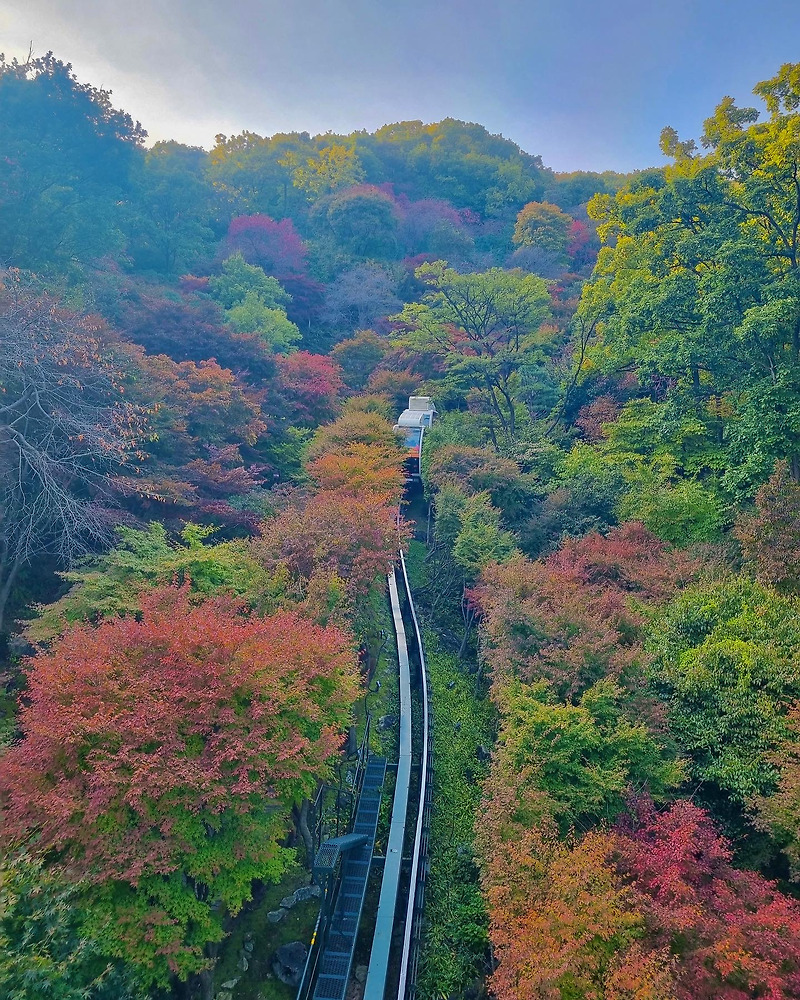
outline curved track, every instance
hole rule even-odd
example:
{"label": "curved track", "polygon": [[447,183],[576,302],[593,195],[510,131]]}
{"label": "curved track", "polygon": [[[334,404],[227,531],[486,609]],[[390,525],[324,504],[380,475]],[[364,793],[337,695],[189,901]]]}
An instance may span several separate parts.
{"label": "curved track", "polygon": [[422,715],[419,797],[412,854],[411,867],[398,992],[398,1000],[404,1000],[407,994],[411,997],[415,995],[417,965],[421,940],[421,923],[428,864],[427,849],[427,837],[431,804],[432,782],[432,733],[428,675],[421,632],[412,596],[404,555],[401,548],[400,561],[416,638],[419,657]]}
{"label": "curved track", "polygon": [[[419,670],[419,707],[421,711],[421,723],[416,732],[418,745],[415,753],[412,747],[412,732],[411,663],[396,570],[389,574],[388,583],[398,650],[401,714],[398,772],[385,868],[363,1000],[384,1000],[388,996],[403,1000],[414,998],[421,932],[421,922],[427,866],[427,832],[431,798],[431,719],[428,678],[420,627],[414,604],[403,550],[399,548],[399,565],[408,613],[411,620]],[[419,758],[416,802],[409,802],[412,757]],[[403,860],[403,842],[410,868],[404,899],[400,884],[400,866]],[[393,982],[386,992],[391,967],[398,976],[396,993]],[[402,929],[402,944],[396,939]]]}
{"label": "curved track", "polygon": [[[400,699],[399,748],[394,796],[380,891],[363,1000],[413,1000],[416,993],[416,975],[422,934],[422,913],[428,865],[427,847],[432,788],[432,715],[429,703],[429,683],[420,627],[412,595],[403,550],[399,547],[398,566],[388,576],[388,590],[397,645]],[[310,957],[298,997],[308,997],[313,987],[315,998],[344,996],[355,946],[355,933],[351,942],[345,971],[329,983],[325,973],[333,958],[341,965],[345,957],[335,932],[327,936],[312,964]],[[373,831],[365,852],[372,856]],[[414,716],[415,701],[421,717],[418,725]],[[412,771],[417,767],[419,781],[412,783]],[[418,682],[418,697],[412,698],[412,689]],[[417,655],[409,656],[409,639]],[[335,930],[337,912],[334,911],[331,929]],[[410,638],[405,628],[408,622],[412,626]],[[361,933],[373,929],[362,926]]]}

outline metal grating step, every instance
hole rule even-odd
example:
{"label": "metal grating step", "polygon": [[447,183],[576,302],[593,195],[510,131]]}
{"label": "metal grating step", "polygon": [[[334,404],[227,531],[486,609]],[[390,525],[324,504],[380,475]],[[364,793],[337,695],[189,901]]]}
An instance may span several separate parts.
{"label": "metal grating step", "polygon": [[367,764],[353,826],[353,833],[366,835],[369,839],[366,846],[354,849],[343,856],[340,889],[332,916],[327,940],[320,957],[319,973],[313,994],[313,1000],[344,1000],[347,987],[370,868],[386,770],[386,759],[371,757]]}

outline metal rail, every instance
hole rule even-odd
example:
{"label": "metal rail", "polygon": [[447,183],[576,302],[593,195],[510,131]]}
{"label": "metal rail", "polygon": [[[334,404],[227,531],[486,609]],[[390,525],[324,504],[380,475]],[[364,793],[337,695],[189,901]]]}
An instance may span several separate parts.
{"label": "metal rail", "polygon": [[400,696],[400,736],[397,774],[381,889],[367,975],[364,990],[364,1000],[384,1000],[400,879],[411,775],[412,747],[410,668],[406,636],[398,594],[396,574],[394,570],[388,576],[389,592],[397,642]]}
{"label": "metal rail", "polygon": [[427,872],[427,833],[431,802],[431,735],[428,675],[421,632],[413,600],[403,552],[400,548],[400,562],[416,637],[420,663],[422,715],[422,732],[419,795],[405,923],[397,1000],[405,1000],[407,989],[412,997],[415,993],[417,956],[421,933],[420,925]]}
{"label": "metal rail", "polygon": [[[395,569],[388,576],[389,593],[398,651],[400,701],[400,737],[396,782],[377,913],[363,998],[367,1000],[387,1000],[387,979],[390,967],[397,969],[399,942],[393,949],[395,928],[403,927],[402,951],[399,956],[399,979],[396,1000],[413,1000],[416,990],[416,975],[422,932],[422,912],[428,868],[428,833],[432,796],[432,715],[429,704],[429,683],[421,632],[412,596],[404,555],[400,548],[399,561],[420,660],[422,721],[418,800],[411,849],[408,897],[404,909],[398,900],[408,817],[412,764],[412,723],[411,672],[407,638],[398,589],[398,576]],[[343,997],[349,977],[361,909],[377,819],[377,805],[371,788],[369,830],[360,827],[359,815],[366,804],[359,795],[354,832],[370,833],[370,844],[362,850],[358,850],[342,865],[341,892],[331,887],[333,917],[329,927],[321,928],[326,940],[313,962],[310,954],[305,981],[308,985],[297,994],[305,997],[314,982],[314,1000]],[[370,758],[366,768],[386,769],[386,761]],[[350,869],[358,865],[358,875]]]}

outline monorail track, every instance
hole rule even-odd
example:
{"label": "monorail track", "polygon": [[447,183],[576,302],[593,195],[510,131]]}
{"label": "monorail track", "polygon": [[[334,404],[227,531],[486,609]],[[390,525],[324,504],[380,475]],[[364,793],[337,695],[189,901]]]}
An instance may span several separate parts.
{"label": "monorail track", "polygon": [[[374,923],[365,916],[357,932],[361,940],[371,939],[368,969],[363,988],[363,1000],[414,1000],[422,936],[422,920],[428,864],[428,834],[432,795],[432,721],[428,675],[420,626],[413,600],[404,553],[399,549],[397,565],[388,576],[388,590],[397,647],[400,705],[398,758],[395,785],[385,855],[381,860],[373,856],[375,828],[366,843],[356,844],[359,863],[368,857],[383,864],[380,893]],[[310,959],[297,1000],[343,1000],[347,993],[356,941],[352,912],[349,917],[348,956],[344,954],[344,939],[336,918],[342,907],[343,886],[347,876],[349,896],[362,902],[370,865],[362,866],[363,885],[356,886],[352,879],[350,856],[343,853],[338,883],[322,887],[333,911]],[[351,850],[352,837],[336,838],[342,852]],[[342,970],[337,978],[327,973],[334,967]],[[334,841],[324,843],[319,855],[329,847]]]}

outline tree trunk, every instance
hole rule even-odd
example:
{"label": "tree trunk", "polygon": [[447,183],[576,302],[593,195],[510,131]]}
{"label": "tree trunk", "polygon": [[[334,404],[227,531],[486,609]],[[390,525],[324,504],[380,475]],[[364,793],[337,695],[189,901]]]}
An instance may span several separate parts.
{"label": "tree trunk", "polygon": [[213,969],[203,969],[198,975],[201,991],[202,1000],[213,1000],[214,996],[214,982]]}
{"label": "tree trunk", "polygon": [[308,823],[309,812],[311,803],[309,799],[303,799],[299,809],[295,810],[296,814],[296,823],[298,832],[302,839],[306,850],[306,863],[309,871],[312,869],[314,860],[314,842],[312,833]]}
{"label": "tree trunk", "polygon": [[23,560],[19,555],[9,567],[5,559],[0,565],[0,635],[5,631],[5,613],[14,583],[22,566]]}

